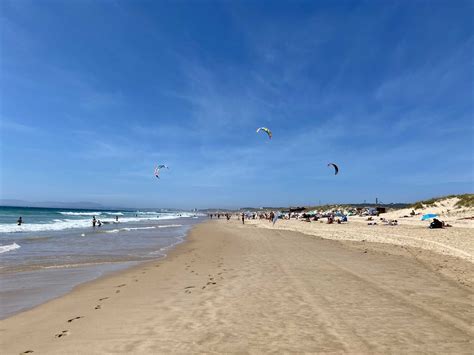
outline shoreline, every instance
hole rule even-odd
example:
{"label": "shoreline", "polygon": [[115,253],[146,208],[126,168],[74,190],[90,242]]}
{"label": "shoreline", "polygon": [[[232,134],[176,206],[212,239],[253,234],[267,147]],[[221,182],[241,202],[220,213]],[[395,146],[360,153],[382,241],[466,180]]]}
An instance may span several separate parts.
{"label": "shoreline", "polygon": [[[2,289],[0,293],[1,303],[0,321],[35,308],[66,295],[83,285],[127,270],[146,263],[164,259],[176,247],[184,242],[192,226],[181,235],[175,235],[173,243],[160,247],[159,252],[153,252],[151,257],[141,260],[135,257],[128,260],[112,261],[106,257],[91,263],[76,263],[72,267],[60,265],[14,271],[10,271],[6,266],[0,274]],[[154,227],[161,231],[163,227]],[[98,231],[94,230],[88,233],[95,233]],[[103,229],[106,234],[108,229]],[[152,227],[144,227],[147,229]]]}
{"label": "shoreline", "polygon": [[[2,310],[2,314],[0,317],[0,321],[5,320],[16,315],[23,313],[41,306],[44,304],[64,296],[72,292],[77,288],[88,283],[93,282],[107,276],[115,274],[136,266],[138,262],[118,262],[114,263],[106,263],[94,266],[94,269],[86,270],[91,268],[91,266],[85,267],[76,267],[69,269],[40,270],[35,272],[47,273],[52,276],[42,278],[46,283],[50,280],[57,277],[71,277],[68,273],[79,274],[82,272],[83,276],[71,285],[54,285],[56,289],[47,296],[37,297],[35,301],[30,301],[30,305],[25,305],[18,309],[12,311]],[[2,275],[2,289],[7,282],[13,283],[18,276],[18,274],[28,274],[28,272],[21,272],[8,275]],[[16,294],[9,297],[16,297],[19,293],[26,294],[32,290],[27,289],[23,289],[18,291],[8,291],[6,292]],[[8,302],[2,296],[2,305]],[[89,276],[95,273],[99,274],[96,276]],[[53,275],[56,271],[60,275]],[[4,276],[10,276],[10,280]]]}
{"label": "shoreline", "polygon": [[[380,251],[375,243],[345,242],[316,238],[293,231],[269,230],[222,221],[200,223],[191,229],[185,241],[171,250],[166,258],[141,264],[78,286],[68,294],[1,321],[3,350],[6,355],[28,351],[44,353],[101,353],[212,352],[216,353],[253,351],[260,352],[394,352],[408,351],[435,352],[463,352],[470,349],[472,309],[467,300],[473,295],[471,290],[448,278],[430,265],[429,259],[422,262],[402,248],[385,245]],[[471,263],[459,259],[459,266],[472,269]]]}

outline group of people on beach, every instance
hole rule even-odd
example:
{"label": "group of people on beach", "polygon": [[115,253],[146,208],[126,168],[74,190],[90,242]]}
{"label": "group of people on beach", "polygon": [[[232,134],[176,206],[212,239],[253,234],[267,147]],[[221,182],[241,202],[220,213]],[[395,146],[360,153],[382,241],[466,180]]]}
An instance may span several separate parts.
{"label": "group of people on beach", "polygon": [[251,212],[244,213],[246,212],[237,213],[231,214],[233,213],[212,213],[208,214],[208,218],[211,219],[215,218],[219,219],[222,218],[220,217],[225,218],[229,221],[232,217],[234,215],[237,219],[242,221],[242,224],[245,224],[245,220],[253,220],[260,219],[260,220],[264,219],[270,221],[270,222],[274,220],[275,216],[275,212],[271,211],[272,212],[255,213],[257,212],[249,213]]}

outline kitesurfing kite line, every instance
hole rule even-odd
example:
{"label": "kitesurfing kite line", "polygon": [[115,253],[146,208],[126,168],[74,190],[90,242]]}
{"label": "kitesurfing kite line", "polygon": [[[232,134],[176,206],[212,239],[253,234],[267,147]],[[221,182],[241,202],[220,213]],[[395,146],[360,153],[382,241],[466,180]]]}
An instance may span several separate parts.
{"label": "kitesurfing kite line", "polygon": [[335,170],[335,175],[337,175],[339,171],[339,169],[337,165],[333,163],[329,163],[328,166],[329,168],[329,166],[333,166]]}
{"label": "kitesurfing kite line", "polygon": [[264,127],[259,127],[261,128],[258,128],[256,132],[259,133],[261,131],[263,131],[267,133],[270,140],[272,137],[272,133],[268,128]]}

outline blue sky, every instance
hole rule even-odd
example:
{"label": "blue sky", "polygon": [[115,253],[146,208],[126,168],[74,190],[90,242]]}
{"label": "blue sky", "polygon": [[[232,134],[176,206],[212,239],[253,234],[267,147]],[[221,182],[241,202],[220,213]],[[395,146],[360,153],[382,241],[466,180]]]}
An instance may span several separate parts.
{"label": "blue sky", "polygon": [[[202,208],[211,206],[228,207],[373,201],[377,197],[384,202],[410,201],[444,194],[473,192],[473,43],[473,3],[469,1],[172,1],[5,1],[0,1],[1,47],[0,77],[1,101],[1,198],[35,201],[91,201],[113,206]],[[258,126],[270,126],[275,137],[270,141],[254,132]],[[157,162],[170,165],[159,182],[152,174]],[[341,171],[336,177],[326,163],[337,162]]]}

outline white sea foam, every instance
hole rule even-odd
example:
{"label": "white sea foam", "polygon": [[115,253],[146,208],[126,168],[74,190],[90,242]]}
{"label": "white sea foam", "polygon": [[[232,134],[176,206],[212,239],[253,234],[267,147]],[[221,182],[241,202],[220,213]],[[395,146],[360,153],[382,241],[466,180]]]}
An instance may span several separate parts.
{"label": "white sea foam", "polygon": [[65,211],[61,211],[60,214],[68,216],[96,216],[105,215],[122,216],[125,214],[121,212],[106,211],[86,212]]}
{"label": "white sea foam", "polygon": [[[87,215],[80,215],[84,218],[74,219],[55,219],[48,223],[24,223],[20,226],[14,223],[4,224],[0,224],[0,233],[34,232],[55,231],[78,228],[86,228],[92,226],[91,218]],[[135,222],[159,220],[169,220],[195,216],[194,214],[184,213],[179,213],[171,214],[172,213],[164,215],[147,215],[135,217],[126,217],[120,218],[119,222],[120,224],[124,223]],[[103,222],[116,223],[115,218],[105,217],[103,218],[98,218]],[[70,213],[90,213],[88,212],[69,212],[65,211],[61,213],[67,216],[75,216]],[[90,212],[99,217],[100,212]],[[158,228],[169,228],[165,225]]]}
{"label": "white sea foam", "polygon": [[121,229],[114,229],[110,230],[107,230],[106,233],[117,233],[121,231]]}
{"label": "white sea foam", "polygon": [[156,227],[152,226],[147,226],[149,227],[136,227],[124,228],[121,230],[127,231],[138,230],[142,230],[153,229]]}
{"label": "white sea foam", "polygon": [[15,243],[8,245],[1,245],[0,248],[0,254],[3,253],[17,249],[21,247],[21,246]]}
{"label": "white sea foam", "polygon": [[205,216],[205,215],[201,213],[181,212],[162,212],[148,211],[144,212],[142,211],[138,211],[134,213],[139,216],[157,216],[161,219],[187,218],[192,217]]}
{"label": "white sea foam", "polygon": [[172,224],[168,225],[160,225],[156,227],[158,228],[171,228],[182,227],[182,225],[180,224]]}
{"label": "white sea foam", "polygon": [[116,229],[108,230],[107,229],[106,233],[117,233],[122,231],[126,231],[141,230],[155,229],[155,227],[153,226],[149,226],[147,227],[132,227]]}
{"label": "white sea foam", "polygon": [[101,212],[75,212],[67,211],[63,211],[58,213],[69,216],[95,216],[100,215],[103,213]]}
{"label": "white sea foam", "polygon": [[185,235],[181,235],[176,237],[176,242],[172,243],[172,244],[165,247],[160,248],[160,249],[149,253],[149,255],[161,255],[165,257],[168,255],[165,252],[177,245],[183,243],[185,240]]}
{"label": "white sea foam", "polygon": [[169,214],[163,215],[163,214],[158,216],[158,219],[163,220],[171,219],[184,218],[188,218],[194,216],[194,215],[186,213],[179,213],[177,214]]}
{"label": "white sea foam", "polygon": [[13,224],[0,224],[0,232],[3,233],[29,232],[54,231],[75,228],[83,228],[91,226],[91,222],[89,219],[85,220],[66,220],[58,220],[51,223],[35,223],[29,224],[25,223],[20,226]]}

